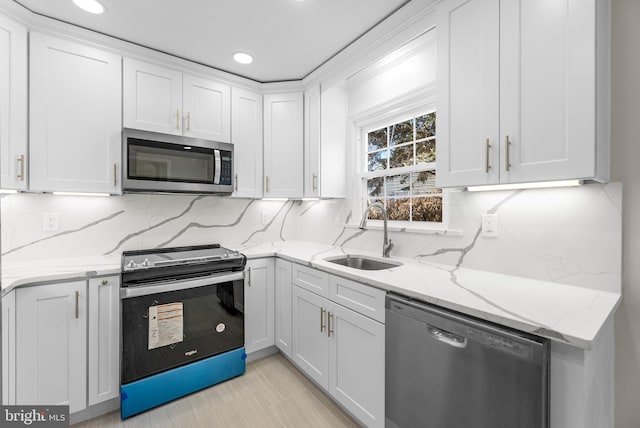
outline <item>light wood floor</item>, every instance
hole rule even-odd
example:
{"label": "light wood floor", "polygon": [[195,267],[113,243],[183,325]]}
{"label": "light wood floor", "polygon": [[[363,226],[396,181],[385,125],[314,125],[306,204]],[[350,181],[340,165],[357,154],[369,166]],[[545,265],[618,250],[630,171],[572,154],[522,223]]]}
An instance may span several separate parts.
{"label": "light wood floor", "polygon": [[174,427],[178,428],[243,427],[251,428],[274,427],[328,427],[335,428],[360,426],[300,373],[280,353],[246,365],[246,374],[190,395],[122,421],[118,411],[74,425],[74,428],[94,428],[131,427],[157,428]]}

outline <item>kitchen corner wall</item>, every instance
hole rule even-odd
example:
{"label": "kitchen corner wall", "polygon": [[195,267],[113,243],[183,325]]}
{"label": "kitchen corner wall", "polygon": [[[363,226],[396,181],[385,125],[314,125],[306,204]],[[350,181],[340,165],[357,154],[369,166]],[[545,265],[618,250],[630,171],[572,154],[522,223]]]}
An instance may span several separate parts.
{"label": "kitchen corner wall", "polygon": [[[341,246],[347,251],[382,251],[382,231],[370,229],[363,231],[354,226],[344,227],[345,223],[357,224],[359,220],[349,211],[352,205],[350,200],[298,201],[262,201],[213,196],[133,194],[108,198],[60,196],[32,194],[2,196],[2,263],[46,258],[77,257],[89,255],[119,255],[124,250],[218,242],[234,247],[248,244],[287,240],[306,240]],[[449,227],[457,233],[430,233],[390,232],[395,245],[392,255],[430,262],[435,262],[615,292],[621,291],[621,204],[622,186],[616,183],[607,185],[592,184],[574,188],[524,190],[496,192],[452,192],[450,196],[451,221]],[[498,219],[498,237],[484,237],[479,232],[482,213],[495,213]],[[42,215],[45,211],[59,213],[60,231],[42,232]]]}

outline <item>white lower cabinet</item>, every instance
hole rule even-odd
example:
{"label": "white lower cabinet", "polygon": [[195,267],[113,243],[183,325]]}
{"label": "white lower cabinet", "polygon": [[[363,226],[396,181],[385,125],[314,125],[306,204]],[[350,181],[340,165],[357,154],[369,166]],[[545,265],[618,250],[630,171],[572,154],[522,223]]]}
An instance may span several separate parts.
{"label": "white lower cabinet", "polygon": [[15,340],[16,336],[15,325],[15,291],[11,291],[2,297],[2,323],[1,321],[2,332],[2,405],[15,405],[15,363],[16,359],[15,348]]}
{"label": "white lower cabinet", "polygon": [[[119,396],[119,277],[113,276],[26,287],[15,289],[15,307],[11,311],[13,294],[3,297],[3,339],[9,346],[7,356],[8,366],[3,365],[3,394],[6,402],[22,405],[69,405],[70,414]],[[18,354],[20,359],[11,358]],[[10,345],[15,339],[15,346]]]}
{"label": "white lower cabinet", "polygon": [[274,258],[262,258],[248,261],[245,273],[244,291],[245,337],[245,349],[247,354],[272,346],[275,344],[274,333]]}
{"label": "white lower cabinet", "polygon": [[322,387],[326,389],[333,398],[348,410],[364,424],[370,427],[384,427],[385,371],[384,361],[385,343],[385,325],[295,285],[293,291],[293,360],[298,367]]}
{"label": "white lower cabinet", "polygon": [[16,364],[16,404],[25,405],[69,405],[70,414],[82,410],[86,407],[87,387],[87,316],[86,295],[87,285],[85,280],[20,288],[16,290],[16,354],[20,356]]}
{"label": "white lower cabinet", "polygon": [[120,329],[119,310],[119,292],[120,284],[118,276],[103,278],[93,278],[88,281],[88,295],[89,299],[88,320],[89,333],[88,338],[88,362],[89,366],[88,391],[88,404],[93,405],[119,396],[119,333]]}
{"label": "white lower cabinet", "polygon": [[279,350],[288,357],[292,359],[292,263],[281,259],[276,259],[275,264],[275,343]]}

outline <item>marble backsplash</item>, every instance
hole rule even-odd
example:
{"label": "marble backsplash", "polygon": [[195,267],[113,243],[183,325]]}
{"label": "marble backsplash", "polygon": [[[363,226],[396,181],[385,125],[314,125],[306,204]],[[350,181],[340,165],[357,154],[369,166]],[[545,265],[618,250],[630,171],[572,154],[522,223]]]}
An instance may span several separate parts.
{"label": "marble backsplash", "polygon": [[[215,196],[131,194],[106,198],[33,194],[2,195],[1,206],[2,262],[35,259],[100,255],[118,255],[124,250],[220,242],[228,246],[287,240],[309,240],[341,246],[350,251],[381,251],[382,231],[373,229],[363,231],[354,226],[359,221],[351,213],[351,200],[296,201],[264,201]],[[490,192],[450,192],[450,229],[457,233],[424,233],[393,231],[389,233],[395,244],[392,255],[615,292],[621,290],[622,230],[622,184],[614,183],[606,185],[592,184],[574,188],[542,189]],[[486,237],[479,234],[482,213],[496,213],[498,220],[498,237]],[[59,213],[59,231],[42,232],[42,215],[45,211]]]}

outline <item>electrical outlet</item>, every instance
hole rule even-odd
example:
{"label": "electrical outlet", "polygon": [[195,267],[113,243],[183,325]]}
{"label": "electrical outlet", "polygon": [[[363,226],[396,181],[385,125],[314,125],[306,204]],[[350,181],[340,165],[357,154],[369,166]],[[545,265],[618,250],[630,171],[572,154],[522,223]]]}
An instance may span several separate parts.
{"label": "electrical outlet", "polygon": [[262,225],[264,225],[268,224],[270,220],[269,215],[265,212],[261,212],[261,221]]}
{"label": "electrical outlet", "polygon": [[54,212],[47,213],[42,213],[42,231],[49,231],[54,232],[59,230],[59,214]]}
{"label": "electrical outlet", "polygon": [[483,236],[492,237],[497,237],[498,235],[497,231],[498,225],[498,220],[496,214],[482,214],[482,232]]}

